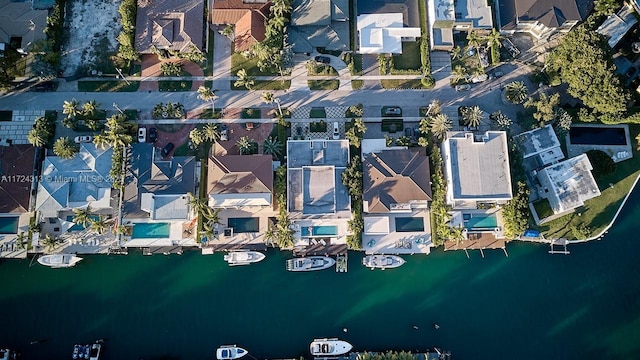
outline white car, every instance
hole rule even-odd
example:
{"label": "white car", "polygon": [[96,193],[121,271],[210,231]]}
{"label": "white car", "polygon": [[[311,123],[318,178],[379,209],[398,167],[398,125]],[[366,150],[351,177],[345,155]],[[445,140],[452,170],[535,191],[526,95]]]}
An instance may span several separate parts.
{"label": "white car", "polygon": [[336,140],[340,138],[339,122],[334,122],[333,127],[333,139]]}
{"label": "white car", "polygon": [[144,127],[142,127],[138,129],[138,142],[141,143],[145,143],[146,141],[147,129]]}
{"label": "white car", "polygon": [[456,91],[465,91],[470,90],[471,86],[470,84],[464,84],[460,85],[456,85],[455,88]]}
{"label": "white car", "polygon": [[92,142],[93,138],[94,137],[90,136],[86,135],[87,136],[77,136],[74,138],[74,142],[79,144],[80,143],[87,143]]}

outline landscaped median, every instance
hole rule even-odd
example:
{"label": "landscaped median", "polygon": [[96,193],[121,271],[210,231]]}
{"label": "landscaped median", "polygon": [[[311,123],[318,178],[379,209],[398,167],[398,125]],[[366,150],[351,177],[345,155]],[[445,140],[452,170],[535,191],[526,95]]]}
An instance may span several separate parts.
{"label": "landscaped median", "polygon": [[[572,213],[540,225],[538,228],[546,238],[551,239],[565,238],[570,239],[576,239],[575,233],[589,234],[577,240],[582,240],[600,235],[611,222],[626,196],[632,189],[633,185],[640,173],[640,154],[634,145],[633,150],[633,158],[616,164],[616,171],[612,174],[596,179],[602,195],[586,201],[584,206]],[[631,135],[640,132],[640,125],[629,125]]]}
{"label": "landscaped median", "polygon": [[140,81],[128,81],[128,83],[122,80],[92,80],[88,81],[78,81],[78,91],[81,92],[133,92],[137,91],[140,85]]}

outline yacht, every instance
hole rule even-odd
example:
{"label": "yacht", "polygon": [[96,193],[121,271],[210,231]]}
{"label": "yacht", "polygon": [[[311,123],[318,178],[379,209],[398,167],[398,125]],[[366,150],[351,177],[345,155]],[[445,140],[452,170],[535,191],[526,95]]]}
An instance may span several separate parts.
{"label": "yacht", "polygon": [[294,271],[298,272],[303,271],[311,271],[327,269],[335,264],[335,260],[333,258],[322,256],[311,256],[299,258],[288,259],[286,265],[286,269],[289,271]]}
{"label": "yacht", "polygon": [[396,268],[402,266],[405,262],[405,260],[399,256],[395,255],[368,255],[363,258],[362,263],[367,267],[374,269],[378,268],[383,270],[389,268]]}
{"label": "yacht", "polygon": [[73,254],[66,254],[60,253],[62,254],[56,254],[41,256],[36,260],[42,265],[54,268],[66,268],[76,266],[74,265],[83,259]]}
{"label": "yacht", "polygon": [[248,354],[246,350],[235,345],[225,345],[219,347],[216,352],[216,356],[218,360],[225,360],[238,359]]}
{"label": "yacht", "polygon": [[228,262],[229,266],[243,265],[247,265],[253,263],[261,261],[267,257],[263,253],[256,251],[233,251],[228,254],[224,255],[224,260]]}
{"label": "yacht", "polygon": [[92,344],[90,349],[90,353],[89,360],[99,360],[101,352],[101,345],[99,342],[95,342],[97,343]]}
{"label": "yacht", "polygon": [[310,345],[310,351],[313,356],[336,356],[344,354],[350,351],[353,346],[349,343],[345,341],[339,340],[336,338],[324,338],[322,339],[315,339]]}

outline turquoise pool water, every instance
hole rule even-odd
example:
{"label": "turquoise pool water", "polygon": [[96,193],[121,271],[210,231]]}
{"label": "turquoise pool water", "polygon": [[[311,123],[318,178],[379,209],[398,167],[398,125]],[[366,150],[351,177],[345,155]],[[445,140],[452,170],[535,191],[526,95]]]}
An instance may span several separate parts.
{"label": "turquoise pool water", "polygon": [[302,227],[301,230],[301,236],[305,237],[318,236],[337,236],[338,232],[337,226],[325,225],[320,226]]}
{"label": "turquoise pool water", "polygon": [[[85,229],[85,228],[82,224],[78,224],[76,223],[75,225],[71,227],[68,231],[80,231]],[[99,215],[90,215],[90,218],[94,220],[99,220]],[[67,216],[66,220],[72,222],[73,222],[74,216],[72,215],[68,216]]]}
{"label": "turquoise pool water", "polygon": [[466,223],[465,227],[468,229],[492,229],[497,227],[497,218],[493,215],[487,215],[489,216],[482,215],[476,216],[478,215],[473,215]]}
{"label": "turquoise pool water", "polygon": [[228,218],[228,227],[234,228],[234,233],[251,233],[259,231],[259,218],[245,217],[247,218]]}
{"label": "turquoise pool water", "polygon": [[168,238],[170,234],[170,223],[136,223],[133,225],[133,229],[131,238]]}
{"label": "turquoise pool water", "polygon": [[19,218],[17,217],[0,217],[0,234],[16,234],[18,229],[18,222]]}
{"label": "turquoise pool water", "polygon": [[395,217],[396,232],[420,232],[424,231],[424,219],[421,217]]}

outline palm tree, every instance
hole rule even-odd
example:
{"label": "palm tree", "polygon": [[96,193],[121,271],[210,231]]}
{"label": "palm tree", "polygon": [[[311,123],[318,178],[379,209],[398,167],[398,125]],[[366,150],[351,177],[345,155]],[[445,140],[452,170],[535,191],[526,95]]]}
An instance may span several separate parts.
{"label": "palm tree", "polygon": [[101,235],[105,233],[106,227],[105,221],[101,215],[99,215],[97,219],[93,218],[91,218],[90,223],[90,229],[96,233]]}
{"label": "palm tree", "polygon": [[515,81],[506,85],[505,89],[505,96],[508,101],[514,104],[521,104],[527,99],[528,95],[528,89],[524,82],[520,81]]}
{"label": "palm tree", "polygon": [[235,88],[236,87],[246,87],[250,91],[255,83],[252,77],[248,75],[246,70],[245,69],[241,69],[237,72],[236,76],[239,78],[234,83]]}
{"label": "palm tree", "polygon": [[215,93],[216,90],[213,90],[208,87],[202,86],[201,86],[197,89],[198,97],[198,98],[205,102],[207,102],[211,101],[212,103],[212,113],[215,113],[215,101],[218,97]]}
{"label": "palm tree", "polygon": [[288,20],[286,17],[282,16],[277,16],[277,15],[273,17],[269,21],[271,25],[277,28],[284,28],[284,27],[288,21]]}
{"label": "palm tree", "polygon": [[497,64],[500,60],[500,56],[499,49],[502,45],[501,41],[503,37],[494,27],[491,32],[486,38],[487,42],[488,40],[488,45],[491,49],[492,63]]}
{"label": "palm tree", "polygon": [[461,225],[456,227],[451,227],[450,230],[450,235],[449,239],[452,240],[456,241],[456,245],[458,245],[460,241],[466,239],[465,235],[464,234],[464,229]]}
{"label": "palm tree", "polygon": [[74,98],[70,101],[65,100],[63,104],[63,114],[65,114],[69,116],[67,117],[75,118],[79,113],[80,115],[79,102]]}
{"label": "palm tree", "polygon": [[268,91],[262,93],[262,101],[267,104],[271,104],[274,103],[275,99],[275,97],[273,93]]}
{"label": "palm tree", "polygon": [[82,113],[87,117],[93,117],[95,114],[100,104],[98,104],[95,100],[91,100],[84,103],[82,109],[83,107]]}
{"label": "palm tree", "polygon": [[[232,24],[227,24],[224,29],[219,31],[220,34],[226,37],[230,40],[233,40],[234,32],[234,25]],[[272,10],[273,12],[273,7]]]}
{"label": "palm tree", "polygon": [[484,118],[484,114],[482,110],[477,106],[473,106],[471,107],[465,107],[462,112],[463,122],[466,126],[477,128],[480,124]]}
{"label": "palm tree", "polygon": [[57,244],[57,239],[53,238],[51,234],[46,234],[43,240],[43,244],[47,247],[48,250],[52,250]]}
{"label": "palm tree", "polygon": [[42,129],[35,128],[31,130],[30,130],[27,136],[27,139],[29,143],[36,147],[42,147],[46,146],[48,137],[49,135]]}
{"label": "palm tree", "polygon": [[453,77],[453,81],[455,82],[459,82],[461,80],[466,80],[468,73],[466,68],[460,65],[457,65],[451,72],[451,76]]}
{"label": "palm tree", "polygon": [[490,115],[489,118],[502,130],[508,129],[512,124],[512,120],[504,114],[503,114],[501,110],[498,110]]}
{"label": "palm tree", "polygon": [[275,157],[277,157],[281,156],[282,152],[282,143],[281,143],[276,139],[278,138],[269,137],[264,141],[263,146],[263,153],[266,154],[270,154]]}
{"label": "palm tree", "polygon": [[90,129],[94,131],[98,130],[100,127],[100,120],[89,118],[88,118],[84,120],[85,125]]}
{"label": "palm tree", "polygon": [[463,50],[460,46],[456,46],[450,51],[452,60],[455,60],[462,57],[463,51]]}
{"label": "palm tree", "polygon": [[79,148],[72,140],[67,137],[61,137],[56,140],[53,146],[53,153],[63,159],[70,159],[74,157],[78,152]]}
{"label": "palm tree", "polygon": [[188,205],[198,213],[196,214],[203,214],[208,210],[206,209],[211,209],[208,205],[208,199],[195,197],[192,193],[188,192],[187,195],[188,199]]}
{"label": "palm tree", "polygon": [[81,225],[85,228],[91,223],[92,219],[91,214],[91,210],[90,206],[85,207],[84,209],[80,208],[76,208],[72,209],[73,213],[74,213],[73,222]]}
{"label": "palm tree", "polygon": [[27,239],[25,232],[19,232],[21,233],[17,235],[16,240],[17,247],[21,250],[25,248],[25,242]]}
{"label": "palm tree", "polygon": [[193,145],[197,147],[205,141],[204,135],[202,131],[203,130],[197,129],[199,128],[195,128],[190,131],[189,136],[190,140],[192,141]]}
{"label": "palm tree", "polygon": [[435,99],[431,101],[428,108],[428,114],[426,115],[433,116],[439,114],[442,112],[442,106],[439,100]]}
{"label": "palm tree", "polygon": [[109,140],[106,135],[100,134],[98,134],[94,136],[93,142],[96,147],[99,147],[103,149],[103,150],[110,146],[111,146]]}
{"label": "palm tree", "polygon": [[482,40],[482,38],[474,31],[472,31],[467,34],[467,43],[468,41],[467,47],[470,48],[475,48],[479,47]]}
{"label": "palm tree", "polygon": [[440,140],[445,138],[447,131],[451,130],[452,126],[452,121],[447,115],[443,114],[439,114],[431,118],[430,123],[429,129],[436,138]]}
{"label": "palm tree", "polygon": [[218,127],[217,124],[211,123],[207,123],[204,127],[202,131],[204,137],[207,141],[212,142],[217,142],[220,138],[220,132]]}
{"label": "palm tree", "polygon": [[247,154],[251,153],[252,143],[247,136],[242,136],[236,143],[236,145],[239,149],[239,151],[241,155]]}

